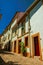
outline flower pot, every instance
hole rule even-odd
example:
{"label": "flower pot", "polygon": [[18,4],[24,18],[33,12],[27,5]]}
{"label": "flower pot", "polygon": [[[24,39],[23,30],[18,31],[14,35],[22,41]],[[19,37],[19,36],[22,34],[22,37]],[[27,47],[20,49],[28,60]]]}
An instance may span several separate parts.
{"label": "flower pot", "polygon": [[25,56],[26,58],[27,54],[26,52],[25,52],[23,52],[23,56]]}

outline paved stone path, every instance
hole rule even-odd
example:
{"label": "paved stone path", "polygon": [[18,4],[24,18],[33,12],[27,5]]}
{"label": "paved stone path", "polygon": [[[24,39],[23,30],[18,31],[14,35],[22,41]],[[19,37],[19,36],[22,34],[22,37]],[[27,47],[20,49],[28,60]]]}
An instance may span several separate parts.
{"label": "paved stone path", "polygon": [[43,65],[43,61],[40,61],[38,57],[32,58],[25,57],[19,54],[13,53],[0,53],[0,58],[3,60],[1,61],[0,62],[0,65],[1,65],[1,63],[2,62],[3,62],[2,65]]}

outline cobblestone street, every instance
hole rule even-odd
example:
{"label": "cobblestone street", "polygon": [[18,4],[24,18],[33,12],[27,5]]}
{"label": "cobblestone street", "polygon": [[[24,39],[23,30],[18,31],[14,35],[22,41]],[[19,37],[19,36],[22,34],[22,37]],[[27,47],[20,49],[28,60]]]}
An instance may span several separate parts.
{"label": "cobblestone street", "polygon": [[5,53],[0,53],[0,65],[43,65],[43,61],[40,61],[38,57],[33,58],[35,59],[31,58],[25,57],[19,54],[14,53],[4,52]]}

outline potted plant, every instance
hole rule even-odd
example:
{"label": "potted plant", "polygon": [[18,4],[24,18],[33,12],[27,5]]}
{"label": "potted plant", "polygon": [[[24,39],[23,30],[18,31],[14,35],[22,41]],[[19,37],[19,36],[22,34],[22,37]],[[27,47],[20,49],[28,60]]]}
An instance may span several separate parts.
{"label": "potted plant", "polygon": [[21,53],[24,55],[22,56],[26,56],[26,49],[23,42],[20,42],[21,48]]}

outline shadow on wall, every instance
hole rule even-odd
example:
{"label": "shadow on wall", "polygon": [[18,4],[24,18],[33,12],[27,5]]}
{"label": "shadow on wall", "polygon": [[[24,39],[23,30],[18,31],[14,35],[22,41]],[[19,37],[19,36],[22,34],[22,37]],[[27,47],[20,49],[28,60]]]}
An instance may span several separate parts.
{"label": "shadow on wall", "polygon": [[0,65],[22,65],[17,62],[8,61],[6,64],[3,59],[0,57]]}
{"label": "shadow on wall", "polygon": [[40,1],[32,10],[30,13],[30,19],[34,14],[35,13],[36,13],[41,6],[42,2]]}

